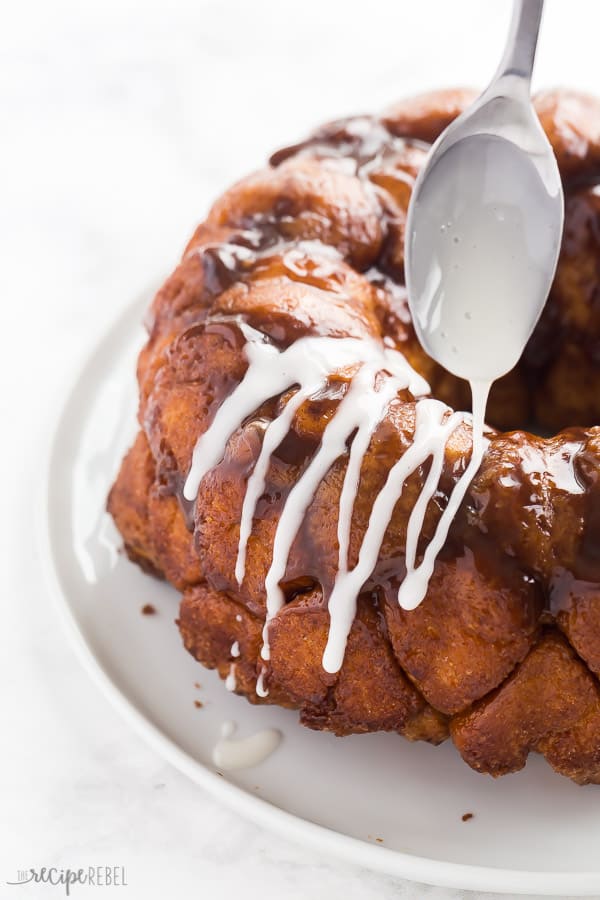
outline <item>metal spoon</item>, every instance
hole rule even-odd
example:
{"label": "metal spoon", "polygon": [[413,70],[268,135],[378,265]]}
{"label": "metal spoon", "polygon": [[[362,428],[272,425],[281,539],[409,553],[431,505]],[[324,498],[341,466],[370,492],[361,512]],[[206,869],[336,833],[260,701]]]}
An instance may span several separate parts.
{"label": "metal spoon", "polygon": [[432,148],[429,159],[416,182],[408,212],[407,230],[406,273],[410,307],[419,339],[429,355],[457,376],[488,385],[516,365],[543,309],[555,271],[563,230],[564,200],[556,159],[531,104],[530,83],[544,0],[515,0],[507,45],[495,77],[479,99],[444,131]]}

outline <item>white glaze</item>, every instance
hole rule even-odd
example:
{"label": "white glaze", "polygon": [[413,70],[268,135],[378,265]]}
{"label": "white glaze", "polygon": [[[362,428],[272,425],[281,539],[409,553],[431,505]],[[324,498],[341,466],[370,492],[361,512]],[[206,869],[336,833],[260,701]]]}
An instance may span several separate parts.
{"label": "white glaze", "polygon": [[238,658],[240,655],[240,646],[238,641],[237,640],[233,642],[233,643],[230,650],[230,653],[233,658]]}
{"label": "white glaze", "polygon": [[347,467],[340,497],[337,534],[339,547],[338,558],[338,570],[346,573],[348,566],[348,554],[353,511],[359,484],[362,463],[375,429],[383,417],[389,403],[397,393],[398,387],[396,380],[391,378],[386,380],[376,393],[364,391],[357,399],[357,406],[360,410],[360,420],[357,424],[357,431],[351,445]]}
{"label": "white glaze", "polygon": [[[385,391],[382,403],[375,388],[375,378],[382,365],[381,360],[365,363],[352,380],[349,388],[324,431],[319,448],[309,464],[290,492],[280,516],[274,539],[272,561],[265,580],[267,614],[263,634],[262,658],[269,659],[268,629],[270,620],[280,611],[286,599],[279,583],[284,577],[291,548],[317,489],[335,461],[346,452],[348,440],[357,427],[370,436],[381,417],[372,415],[372,410],[383,412],[392,396],[407,385],[406,379],[391,378],[392,386]],[[369,442],[362,440],[361,454],[355,454],[354,473],[360,467]],[[356,492],[357,484],[349,480],[350,488],[347,493]],[[344,541],[347,547],[347,534]]]}
{"label": "white glaze", "polygon": [[300,390],[289,400],[281,414],[268,425],[265,431],[259,456],[247,481],[240,522],[240,532],[235,571],[237,582],[241,585],[245,575],[247,544],[251,534],[254,515],[257,503],[265,488],[266,477],[272,454],[287,434],[290,428],[296,413],[304,401],[320,387],[319,383]]}
{"label": "white glaze", "polygon": [[257,696],[258,696],[264,699],[269,695],[269,691],[264,682],[266,674],[266,668],[263,666],[258,676],[255,689]]}
{"label": "white glaze", "polygon": [[[295,386],[297,390],[274,420],[265,428],[260,454],[248,480],[243,504],[235,575],[240,584],[245,574],[246,552],[258,500],[264,491],[271,456],[287,434],[300,405],[326,385],[331,373],[346,369],[351,382],[334,415],[325,427],[319,448],[288,495],[280,515],[274,539],[271,565],[265,578],[266,614],[261,653],[263,660],[269,660],[268,626],[286,600],[279,583],[285,577],[290,551],[315,493],[336,460],[347,453],[348,441],[354,434],[340,498],[337,529],[339,545],[338,574],[329,600],[330,630],[322,665],[328,672],[337,672],[342,665],[347,638],[355,616],[358,594],[377,564],[383,538],[407,478],[431,457],[430,471],[409,519],[406,548],[406,577],[399,590],[399,603],[411,610],[424,598],[438,553],[446,539],[451,522],[480,463],[483,450],[483,414],[485,407],[485,390],[481,395],[484,405],[476,411],[481,435],[475,438],[471,461],[455,486],[420,565],[416,565],[417,548],[427,508],[439,487],[447,439],[465,418],[435,399],[417,400],[414,441],[390,471],[385,485],[375,500],[356,566],[348,570],[348,553],[352,515],[364,457],[376,429],[392,399],[407,388],[416,398],[429,391],[426,382],[413,370],[401,354],[379,342],[367,339],[304,337],[281,352],[240,318],[227,320],[238,326],[246,338],[244,350],[249,365],[243,380],[220,407],[212,423],[197,443],[183,494],[193,501],[203,476],[223,458],[229,437],[261,403]],[[269,695],[264,683],[266,672],[264,666],[257,679],[256,692],[261,698]]]}
{"label": "white glaze", "polygon": [[225,686],[228,691],[233,692],[236,690],[237,685],[236,672],[236,668],[235,663],[231,663],[230,666],[229,672],[225,680]]}
{"label": "white glaze", "polygon": [[317,390],[326,383],[328,376],[334,372],[365,363],[375,363],[403,379],[407,388],[416,396],[428,392],[428,385],[408,364],[401,354],[384,347],[380,342],[370,339],[307,337],[299,339],[281,352],[267,340],[266,336],[237,317],[229,320],[239,327],[247,341],[244,350],[249,365],[244,377],[232,394],[223,401],[211,425],[198,440],[194,449],[191,466],[183,490],[184,498],[190,501],[195,500],[202,479],[223,457],[228,440],[241,423],[263,403],[298,384],[301,391]]}
{"label": "white glaze", "polygon": [[233,738],[237,728],[234,722],[226,721],[222,726],[220,739],[215,744],[212,755],[214,764],[220,769],[228,771],[256,766],[265,760],[280,744],[282,737],[281,732],[275,729],[266,729],[244,738]]}
{"label": "white glaze", "polygon": [[546,191],[535,163],[518,147],[503,138],[484,134],[454,143],[427,172],[415,194],[415,207],[409,214],[411,226],[407,257],[407,281],[415,328],[424,347],[433,358],[458,377],[490,383],[514,368],[545,304],[560,236],[556,229],[555,198]]}
{"label": "white glaze", "polygon": [[412,444],[389,472],[385,485],[375,499],[356,565],[352,570],[340,567],[328,603],[330,622],[328,639],[323,658],[323,668],[330,673],[338,672],[343,662],[347,638],[356,614],[356,602],[362,586],[374,570],[393,511],[408,477],[431,456],[432,461],[428,476],[410,515],[407,529],[406,558],[407,574],[400,587],[398,598],[403,608],[411,609],[417,606],[424,598],[436,558],[447,537],[449,528],[473,475],[481,461],[480,449],[473,453],[471,462],[455,486],[420,565],[415,567],[416,550],[428,504],[438,488],[444,460],[444,452],[448,438],[463,420],[463,413],[452,413],[445,404],[433,399],[423,399],[417,404],[415,428]]}
{"label": "white glaze", "polygon": [[[486,446],[486,441],[484,437],[485,413],[490,385],[486,383],[471,382],[471,387],[473,402],[472,429],[472,449],[470,461],[463,474],[456,483],[439,520],[433,537],[426,548],[420,565],[415,567],[416,546],[423,522],[424,512],[417,517],[418,531],[414,529],[409,540],[407,535],[406,561],[407,573],[399,588],[398,597],[399,605],[408,610],[416,608],[424,599],[434,568],[436,559],[446,540],[451,524],[482,461]],[[441,466],[443,462],[443,454],[438,452],[438,463],[437,470],[441,475]],[[410,529],[415,513],[416,505],[408,522]],[[432,494],[436,491],[438,478]]]}

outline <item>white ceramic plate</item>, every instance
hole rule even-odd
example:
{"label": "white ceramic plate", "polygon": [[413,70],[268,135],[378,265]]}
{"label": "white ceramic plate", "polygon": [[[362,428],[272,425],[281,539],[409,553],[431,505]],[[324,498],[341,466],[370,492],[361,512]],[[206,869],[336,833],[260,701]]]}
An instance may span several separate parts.
{"label": "white ceramic plate", "polygon": [[[118,551],[118,536],[104,509],[106,494],[135,429],[136,388],[134,379],[135,355],[144,338],[140,324],[148,297],[144,297],[127,311],[98,346],[78,378],[59,421],[49,463],[44,548],[60,606],[83,662],[114,704],[156,750],[189,777],[247,817],[314,848],[387,873],[433,884],[500,892],[592,895],[600,892],[600,789],[580,788],[553,773],[541,758],[531,758],[525,771],[496,781],[469,771],[449,742],[438,749],[385,733],[340,739],[300,727],[295,713],[274,708],[255,708],[227,692],[215,673],[205,671],[183,650],[174,620],[179,605],[176,591],[142,573]],[[225,718],[237,721],[242,736],[271,725],[283,731],[284,739],[278,750],[258,768],[217,776],[210,754]],[[144,603],[153,603],[159,614],[142,617],[140,610]],[[193,708],[196,698],[205,703],[202,709]],[[461,817],[468,811],[474,817],[465,823]]]}

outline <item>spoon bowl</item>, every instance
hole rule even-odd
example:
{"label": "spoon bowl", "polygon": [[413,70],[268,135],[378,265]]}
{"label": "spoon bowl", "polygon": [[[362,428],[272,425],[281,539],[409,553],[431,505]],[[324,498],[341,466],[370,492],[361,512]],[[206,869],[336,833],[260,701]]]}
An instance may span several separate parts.
{"label": "spoon bowl", "polygon": [[[554,154],[531,104],[525,58],[533,65],[534,36],[530,36],[529,57],[525,55],[522,31],[517,30],[519,55],[516,62],[514,48],[507,52],[499,75],[478,100],[446,129],[434,145],[416,183],[409,208],[407,230],[406,275],[410,308],[418,337],[428,354],[452,373],[467,380],[490,383],[510,370],[517,362],[543,310],[555,272],[563,232],[564,204],[562,185]],[[517,3],[515,16],[523,29],[529,24],[521,3]],[[529,0],[527,12],[538,2]]]}

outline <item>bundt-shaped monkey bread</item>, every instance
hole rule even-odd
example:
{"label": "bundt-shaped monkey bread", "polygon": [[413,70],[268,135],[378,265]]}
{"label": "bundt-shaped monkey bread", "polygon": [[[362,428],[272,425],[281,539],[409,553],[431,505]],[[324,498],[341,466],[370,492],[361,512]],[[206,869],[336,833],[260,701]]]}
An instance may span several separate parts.
{"label": "bundt-shaped monkey bread", "polygon": [[[378,117],[362,116],[329,123],[303,142],[273,155],[269,167],[237,183],[216,202],[152,304],[148,341],[138,360],[140,430],[111,491],[108,504],[131,559],[183,592],[178,622],[185,647],[204,665],[215,669],[253,703],[272,703],[299,709],[303,724],[341,734],[383,730],[438,743],[450,736],[468,765],[495,776],[522,769],[531,750],[542,753],[555,770],[581,783],[600,781],[600,427],[600,291],[600,101],[564,90],[537,95],[535,106],[556,155],[566,191],[566,223],[561,256],[547,308],[517,368],[494,386],[489,411],[486,452],[439,553],[422,603],[400,605],[398,593],[408,571],[424,558],[449,498],[472,455],[470,417],[451,411],[469,408],[469,388],[428,359],[415,336],[408,311],[403,268],[404,230],[411,188],[433,140],[474,97],[469,91],[451,90],[410,98]],[[444,438],[440,454],[414,454],[422,418],[431,414]],[[421,531],[415,535],[412,514],[420,508]]]}

